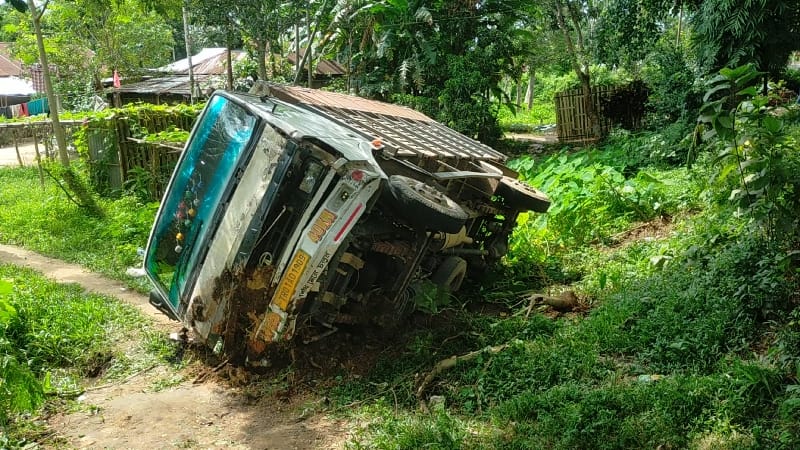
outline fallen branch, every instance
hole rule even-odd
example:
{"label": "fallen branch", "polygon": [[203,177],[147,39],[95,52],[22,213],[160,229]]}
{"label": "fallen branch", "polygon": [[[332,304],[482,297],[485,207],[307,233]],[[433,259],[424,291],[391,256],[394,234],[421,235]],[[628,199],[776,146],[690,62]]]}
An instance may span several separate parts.
{"label": "fallen branch", "polygon": [[570,311],[577,307],[579,304],[579,300],[573,291],[568,290],[563,292],[557,297],[537,293],[531,294],[529,304],[525,311],[525,318],[528,319],[533,309],[534,305],[540,302],[550,306],[554,309],[561,312]]}
{"label": "fallen branch", "polygon": [[459,363],[473,359],[485,353],[496,354],[507,348],[510,344],[506,343],[498,346],[488,346],[482,349],[471,352],[461,355],[455,355],[438,362],[425,377],[417,390],[416,395],[417,399],[421,402],[426,390],[432,381],[443,372],[453,368]]}

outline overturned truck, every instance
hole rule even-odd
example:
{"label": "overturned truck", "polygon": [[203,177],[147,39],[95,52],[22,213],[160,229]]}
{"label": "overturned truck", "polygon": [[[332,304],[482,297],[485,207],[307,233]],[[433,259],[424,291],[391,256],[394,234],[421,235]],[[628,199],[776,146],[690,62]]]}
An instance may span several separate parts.
{"label": "overturned truck", "polygon": [[427,289],[456,292],[467,275],[483,271],[507,253],[508,239],[520,211],[546,212],[550,204],[546,195],[517,180],[517,174],[503,165],[506,156],[411,109],[350,96],[295,87],[268,86],[260,96],[218,92],[211,97],[193,129],[159,209],[146,250],[144,268],[153,285],[150,302],[169,317],[182,322],[199,339],[238,362],[256,364],[271,345],[300,335],[310,341],[331,333],[343,324],[370,324],[391,328],[414,309],[415,299]]}

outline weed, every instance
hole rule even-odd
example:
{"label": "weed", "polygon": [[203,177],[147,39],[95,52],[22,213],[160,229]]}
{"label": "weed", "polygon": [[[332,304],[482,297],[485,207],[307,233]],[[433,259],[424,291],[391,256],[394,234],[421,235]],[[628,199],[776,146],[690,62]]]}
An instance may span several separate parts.
{"label": "weed", "polygon": [[676,376],[648,382],[621,380],[596,386],[575,382],[568,382],[542,391],[531,389],[497,407],[494,414],[498,421],[511,424],[496,447],[506,449],[539,448],[593,448],[602,449],[655,448],[661,446],[669,448],[686,447],[687,435],[697,426],[697,422],[717,400],[717,392],[726,385],[725,380],[719,377]]}
{"label": "weed", "polygon": [[548,194],[553,202],[547,214],[532,216],[522,213],[510,244],[510,251],[507,259],[511,262],[544,262],[550,254],[563,254],[594,242],[609,242],[610,237],[626,229],[632,222],[650,220],[657,217],[674,215],[697,204],[697,190],[685,188],[693,181],[690,172],[685,169],[662,171],[654,169],[636,170],[629,176],[624,175],[626,167],[623,159],[611,162],[621,152],[607,147],[603,151],[585,150],[571,154],[559,153],[537,163],[529,157],[521,157],[508,164],[520,172],[522,177]]}
{"label": "weed", "polygon": [[480,448],[478,437],[475,433],[475,427],[467,421],[454,416],[448,413],[442,408],[438,408],[428,415],[411,415],[407,413],[395,414],[391,408],[383,401],[379,401],[374,405],[363,409],[360,413],[370,417],[370,422],[364,427],[355,433],[354,440],[350,442],[347,448],[352,449],[391,449],[395,450],[427,448],[444,450],[449,449]]}
{"label": "weed", "polygon": [[796,153],[797,142],[788,130],[785,121],[767,109],[769,98],[757,95],[756,84],[761,75],[751,64],[731,69],[721,69],[720,75],[710,80],[699,120],[708,124],[709,128],[705,136],[718,151],[717,161],[718,171],[715,188],[729,193],[728,199],[735,206],[734,213],[749,215],[751,230],[763,232],[771,239],[780,241],[797,237],[797,210],[800,205],[800,182],[796,175],[800,167],[800,159]]}
{"label": "weed", "polygon": [[154,392],[160,392],[166,389],[180,385],[185,379],[183,375],[177,374],[173,374],[168,376],[158,378],[151,383],[150,388]]}

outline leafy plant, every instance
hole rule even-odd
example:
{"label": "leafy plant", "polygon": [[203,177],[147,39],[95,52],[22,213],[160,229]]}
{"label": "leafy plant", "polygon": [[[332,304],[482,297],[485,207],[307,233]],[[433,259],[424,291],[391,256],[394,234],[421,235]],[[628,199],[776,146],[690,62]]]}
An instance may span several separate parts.
{"label": "leafy plant", "polygon": [[757,95],[758,91],[754,84],[761,75],[751,64],[733,69],[721,69],[720,75],[710,80],[698,121],[710,126],[704,137],[708,139],[714,139],[718,152],[717,186],[721,189],[729,189],[728,200],[736,206],[736,213],[749,216],[751,228],[763,231],[772,239],[781,240],[796,235],[798,221],[796,213],[800,205],[800,158],[794,150],[798,144],[793,137],[787,135],[783,120],[769,111],[767,97]]}
{"label": "leafy plant", "polygon": [[43,401],[44,395],[42,386],[28,367],[20,363],[17,357],[18,350],[14,348],[13,343],[6,337],[14,324],[19,318],[16,310],[9,300],[13,285],[4,279],[0,279],[0,427],[5,426],[9,418],[9,414],[13,414],[34,409]]}
{"label": "leafy plant", "polygon": [[510,260],[529,259],[543,261],[548,254],[563,253],[565,249],[586,245],[593,242],[603,242],[635,221],[646,221],[662,215],[669,215],[694,203],[693,192],[679,187],[681,182],[690,179],[686,170],[670,171],[663,179],[657,170],[629,169],[624,165],[635,157],[627,156],[631,149],[610,144],[602,149],[591,149],[572,153],[560,152],[540,161],[524,156],[510,162],[509,166],[520,172],[524,179],[550,196],[552,203],[547,213],[534,216],[522,215],[511,243]]}

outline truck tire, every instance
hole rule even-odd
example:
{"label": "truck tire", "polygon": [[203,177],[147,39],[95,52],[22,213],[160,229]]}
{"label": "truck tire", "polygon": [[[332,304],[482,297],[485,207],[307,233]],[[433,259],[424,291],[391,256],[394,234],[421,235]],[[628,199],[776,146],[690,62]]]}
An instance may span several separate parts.
{"label": "truck tire", "polygon": [[533,211],[543,213],[547,211],[551,202],[547,195],[540,191],[524,183],[505,175],[501,180],[495,192],[495,195],[503,198],[506,206],[522,211]]}
{"label": "truck tire", "polygon": [[436,270],[436,272],[431,276],[430,281],[437,285],[441,289],[447,292],[454,292],[458,291],[466,275],[467,269],[467,262],[463,258],[455,256],[450,256],[444,260]]}
{"label": "truck tire", "polygon": [[439,191],[434,187],[415,179],[399,175],[391,175],[388,182],[390,191],[403,217],[416,227],[448,233],[457,233],[465,223],[468,217],[467,213],[453,200]]}

